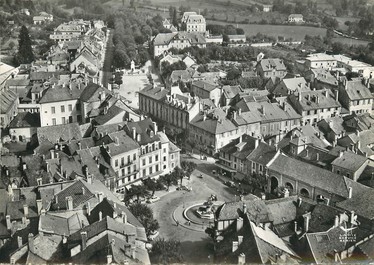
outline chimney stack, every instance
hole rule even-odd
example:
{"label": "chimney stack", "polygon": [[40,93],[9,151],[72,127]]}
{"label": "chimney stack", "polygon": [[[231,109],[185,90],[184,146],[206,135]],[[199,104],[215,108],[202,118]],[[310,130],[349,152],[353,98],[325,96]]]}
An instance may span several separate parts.
{"label": "chimney stack", "polygon": [[22,239],[22,237],[20,236],[17,237],[18,248],[21,248],[23,244]]}
{"label": "chimney stack", "polygon": [[238,265],[244,265],[246,262],[245,254],[243,253],[241,253],[238,257]]}
{"label": "chimney stack", "polygon": [[11,230],[12,226],[11,219],[10,220],[10,215],[6,215],[6,222],[7,230]]}
{"label": "chimney stack", "polygon": [[155,135],[158,131],[157,123],[155,122],[153,122],[153,128]]}
{"label": "chimney stack", "polygon": [[99,202],[102,202],[103,201],[103,197],[104,197],[102,192],[99,192],[98,194],[98,198]]}
{"label": "chimney stack", "polygon": [[29,213],[29,209],[27,204],[26,204],[24,205],[23,206],[24,216],[27,217]]}
{"label": "chimney stack", "polygon": [[107,255],[107,263],[108,265],[112,263],[112,255]]}
{"label": "chimney stack", "polygon": [[304,220],[304,224],[303,228],[305,233],[309,231],[310,215],[310,213],[306,213],[308,214],[304,214],[303,217]]}
{"label": "chimney stack", "polygon": [[338,227],[340,225],[339,216],[340,215],[336,215],[334,221],[334,227]]}
{"label": "chimney stack", "polygon": [[127,216],[125,212],[121,212],[122,220],[124,224],[127,224]]}
{"label": "chimney stack", "polygon": [[238,236],[238,245],[240,246],[243,241],[243,236]]}
{"label": "chimney stack", "polygon": [[242,209],[244,214],[246,214],[247,210],[247,207],[245,203],[243,205],[243,209]]}
{"label": "chimney stack", "polygon": [[31,253],[35,253],[34,242],[34,237],[33,239],[34,235],[31,233],[29,233],[28,236],[28,246],[29,250]]}
{"label": "chimney stack", "polygon": [[90,202],[87,202],[86,207],[88,217],[89,216],[91,215],[91,207]]}
{"label": "chimney stack", "polygon": [[351,199],[352,198],[352,194],[353,192],[352,187],[349,187],[348,190],[348,198]]}
{"label": "chimney stack", "polygon": [[136,128],[134,127],[132,127],[132,136],[135,141],[136,139]]}
{"label": "chimney stack", "polygon": [[237,241],[233,241],[232,244],[232,252],[235,252],[238,248],[238,242]]}
{"label": "chimney stack", "polygon": [[67,198],[66,196],[66,206],[67,210],[73,210],[73,200],[72,196],[68,196]]}
{"label": "chimney stack", "polygon": [[243,226],[243,218],[239,217],[238,216],[236,223],[236,230],[239,231]]}
{"label": "chimney stack", "polygon": [[42,207],[43,209],[42,201],[43,200],[40,199],[36,200],[37,208],[38,215],[42,214],[41,213]]}
{"label": "chimney stack", "polygon": [[298,225],[297,221],[294,221],[294,232],[297,232],[298,230]]}
{"label": "chimney stack", "polygon": [[255,143],[255,149],[257,149],[259,145],[260,140],[258,139],[260,138],[256,138]]}
{"label": "chimney stack", "polygon": [[82,242],[81,246],[81,250],[85,250],[87,246],[87,233],[88,232],[85,231],[81,232],[81,242],[82,240],[81,244]]}
{"label": "chimney stack", "polygon": [[103,220],[102,219],[102,213],[103,212],[99,211],[99,221]]}

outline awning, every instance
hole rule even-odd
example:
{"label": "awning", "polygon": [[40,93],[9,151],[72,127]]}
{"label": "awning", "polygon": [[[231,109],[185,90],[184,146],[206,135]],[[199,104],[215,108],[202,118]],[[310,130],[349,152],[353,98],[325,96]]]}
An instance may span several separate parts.
{"label": "awning", "polygon": [[215,165],[222,169],[226,171],[235,173],[236,171],[236,170],[221,164],[216,163]]}

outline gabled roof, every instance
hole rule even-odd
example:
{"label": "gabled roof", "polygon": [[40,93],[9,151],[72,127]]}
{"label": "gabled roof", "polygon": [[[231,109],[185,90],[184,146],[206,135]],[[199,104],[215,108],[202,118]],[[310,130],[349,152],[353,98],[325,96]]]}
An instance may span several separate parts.
{"label": "gabled roof", "polygon": [[80,96],[83,90],[80,83],[71,82],[71,83],[60,85],[53,87],[48,88],[44,93],[42,97],[39,102],[40,104],[47,103],[64,101],[75,100],[79,99]]}
{"label": "gabled roof", "polygon": [[373,96],[368,88],[363,84],[361,80],[353,80],[351,81],[346,81],[346,85],[341,89],[342,92],[347,94],[348,98],[351,100],[370,99],[374,98],[373,97]]}
{"label": "gabled roof", "polygon": [[263,71],[274,71],[272,70],[281,71],[286,71],[286,67],[281,59],[275,58],[269,58],[267,59],[262,59],[259,64]]}
{"label": "gabled roof", "polygon": [[148,86],[147,86],[143,89],[139,91],[139,94],[142,94],[152,98],[156,100],[161,100],[167,97],[165,96],[170,93],[170,90],[165,88],[161,86],[157,86],[153,87],[154,86],[150,85]]}
{"label": "gabled roof", "polygon": [[129,136],[127,135],[125,131],[117,131],[119,132],[114,132],[109,134],[108,136],[112,139],[113,142],[105,146],[106,149],[108,154],[112,157],[118,155],[131,151],[137,150],[139,148],[139,144],[133,139]]}
{"label": "gabled roof", "polygon": [[340,176],[334,173],[316,166],[309,164],[293,158],[288,157],[282,154],[281,154],[272,161],[268,167],[270,171],[271,170],[305,183],[309,185],[332,193],[344,198],[348,198],[348,188],[345,181],[343,176]]}
{"label": "gabled roof", "polygon": [[374,220],[374,206],[373,202],[374,198],[374,189],[370,188],[367,188],[366,191],[360,192],[362,193],[357,196],[352,196],[352,198],[343,201],[335,203],[337,207],[347,211],[354,211],[359,215],[364,217],[370,220]]}
{"label": "gabled roof", "polygon": [[234,140],[229,143],[221,148],[220,151],[221,152],[232,155],[239,158],[240,159],[244,159],[255,150],[256,142],[257,140],[258,144],[260,140],[246,134],[245,134]]}
{"label": "gabled roof", "polygon": [[17,115],[11,122],[9,125],[9,128],[25,128],[36,127],[40,127],[40,113],[21,112],[17,114]]}
{"label": "gabled roof", "polygon": [[355,172],[361,168],[368,160],[366,157],[359,155],[349,151],[346,151],[342,152],[341,156],[337,157],[331,164],[331,165],[341,167],[339,168],[343,168],[354,171]]}
{"label": "gabled roof", "polygon": [[206,119],[204,121],[204,115],[206,114],[200,113],[194,117],[190,123],[191,125],[199,128],[212,134],[219,134],[235,130],[237,128],[235,124],[230,120],[226,118],[226,113],[221,109],[216,109],[206,115]]}
{"label": "gabled roof", "polygon": [[276,152],[277,152],[275,147],[273,146],[271,146],[266,143],[260,142],[257,148],[252,151],[247,157],[247,159],[256,163],[263,165],[265,165],[270,162],[271,159],[275,156]]}
{"label": "gabled roof", "polygon": [[68,236],[80,230],[83,225],[88,225],[88,222],[84,215],[79,215],[76,213],[71,216],[67,218],[55,215],[48,213],[40,216],[39,223],[39,230],[45,233],[58,235],[63,236]]}
{"label": "gabled roof", "polygon": [[53,126],[37,127],[37,132],[39,143],[45,140],[49,140],[51,143],[55,143],[60,140],[66,141],[76,139],[74,140],[78,140],[82,138],[80,128],[78,123],[72,123],[68,124],[58,125]]}
{"label": "gabled roof", "polygon": [[125,128],[126,128],[127,133],[132,136],[133,130],[134,127],[137,135],[140,134],[141,138],[140,142],[138,141],[137,140],[138,144],[142,145],[154,142],[160,140],[160,138],[155,132],[151,138],[151,133],[154,129],[153,123],[151,119],[150,118],[135,122],[128,122]]}
{"label": "gabled roof", "polygon": [[284,79],[277,85],[273,91],[271,91],[273,94],[278,95],[286,96],[293,92],[308,91],[310,91],[310,89],[304,77],[296,77],[292,78],[288,78]]}
{"label": "gabled roof", "polygon": [[300,111],[304,111],[320,109],[333,108],[338,108],[342,106],[337,100],[331,90],[324,89],[322,90],[298,92],[299,95],[293,94],[289,97],[292,104]]}
{"label": "gabled roof", "polygon": [[97,84],[93,83],[89,83],[83,90],[81,94],[80,95],[80,100],[84,102],[95,102],[100,100],[99,98],[99,94],[101,91],[101,93],[106,91],[106,89]]}

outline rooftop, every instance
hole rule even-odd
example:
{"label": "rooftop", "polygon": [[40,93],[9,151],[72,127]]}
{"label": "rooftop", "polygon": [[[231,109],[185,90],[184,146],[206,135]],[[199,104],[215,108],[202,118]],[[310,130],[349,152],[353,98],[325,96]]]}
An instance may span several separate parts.
{"label": "rooftop", "polygon": [[17,115],[11,122],[9,125],[9,128],[23,128],[36,127],[40,127],[40,113],[21,112],[17,114]]}

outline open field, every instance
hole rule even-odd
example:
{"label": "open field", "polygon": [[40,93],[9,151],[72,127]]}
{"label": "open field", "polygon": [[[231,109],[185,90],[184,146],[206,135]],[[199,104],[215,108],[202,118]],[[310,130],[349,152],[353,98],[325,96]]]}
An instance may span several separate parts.
{"label": "open field", "polygon": [[[240,24],[237,26],[244,29],[246,36],[251,36],[255,35],[259,32],[266,35],[275,37],[282,36],[285,38],[291,38],[295,41],[301,41],[305,39],[305,35],[315,36],[319,36],[324,37],[326,34],[326,29],[324,28],[313,27],[301,26],[277,25],[270,25],[248,24]],[[362,40],[356,40],[348,38],[340,37],[335,37],[334,41],[340,42],[351,45],[367,45],[369,42]],[[222,24],[220,25],[234,24],[225,22],[208,20],[206,24]]]}

